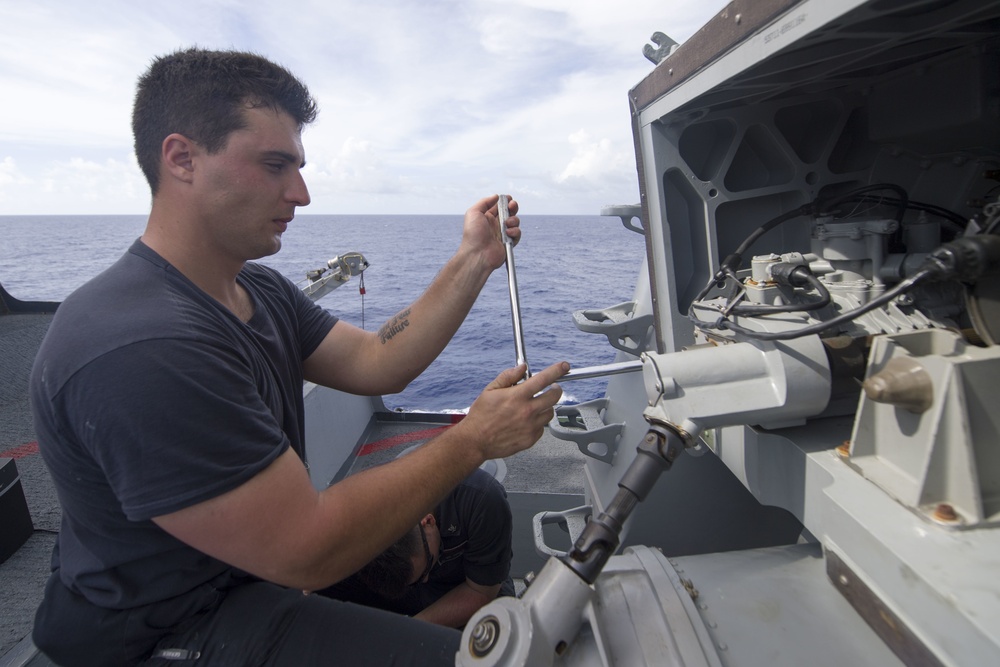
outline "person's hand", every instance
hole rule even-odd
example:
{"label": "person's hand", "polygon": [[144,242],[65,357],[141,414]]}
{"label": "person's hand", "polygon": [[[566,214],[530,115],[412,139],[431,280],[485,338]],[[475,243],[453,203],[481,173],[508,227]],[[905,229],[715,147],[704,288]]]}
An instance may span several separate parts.
{"label": "person's hand", "polygon": [[517,384],[524,376],[526,368],[524,364],[503,371],[490,383],[473,403],[467,416],[458,424],[465,430],[470,430],[471,440],[481,447],[484,459],[502,458],[531,447],[542,435],[545,427],[554,415],[553,409],[562,395],[562,389],[553,383],[569,371],[569,363],[560,362],[550,366],[521,383]]}
{"label": "person's hand", "polygon": [[[465,214],[462,243],[469,251],[478,255],[494,270],[502,265],[506,259],[506,253],[499,229],[498,194],[477,201]],[[510,199],[508,205],[509,216],[506,221],[506,233],[515,245],[521,238],[520,222],[517,213],[519,207],[515,200]]]}

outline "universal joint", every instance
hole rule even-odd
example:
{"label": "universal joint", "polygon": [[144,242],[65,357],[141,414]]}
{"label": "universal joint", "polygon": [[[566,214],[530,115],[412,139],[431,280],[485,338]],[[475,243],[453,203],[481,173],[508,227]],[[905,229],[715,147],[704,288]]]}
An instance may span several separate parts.
{"label": "universal joint", "polygon": [[571,550],[564,558],[565,564],[589,584],[593,584],[610,557],[617,550],[623,525],[639,502],[645,499],[662,472],[669,469],[684,449],[684,440],[673,430],[653,423],[638,447],[636,456],[618,484],[619,489],[605,511],[588,523]]}

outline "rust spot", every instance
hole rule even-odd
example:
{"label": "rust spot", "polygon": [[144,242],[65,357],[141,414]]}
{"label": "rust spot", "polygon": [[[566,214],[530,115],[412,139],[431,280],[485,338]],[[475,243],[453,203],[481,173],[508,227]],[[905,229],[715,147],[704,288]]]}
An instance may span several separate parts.
{"label": "rust spot", "polygon": [[934,510],[933,515],[936,520],[947,522],[955,522],[959,518],[953,506],[947,503],[939,503]]}
{"label": "rust spot", "polygon": [[839,456],[843,458],[848,458],[850,455],[850,448],[851,444],[849,440],[845,440],[843,443],[836,448],[836,451]]}

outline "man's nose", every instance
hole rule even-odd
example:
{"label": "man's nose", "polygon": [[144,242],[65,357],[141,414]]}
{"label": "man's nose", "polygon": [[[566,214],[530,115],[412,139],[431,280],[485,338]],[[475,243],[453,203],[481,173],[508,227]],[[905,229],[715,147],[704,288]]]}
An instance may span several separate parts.
{"label": "man's nose", "polygon": [[296,171],[293,182],[290,186],[286,197],[297,206],[306,206],[311,202],[311,198],[309,194],[308,188],[300,171]]}

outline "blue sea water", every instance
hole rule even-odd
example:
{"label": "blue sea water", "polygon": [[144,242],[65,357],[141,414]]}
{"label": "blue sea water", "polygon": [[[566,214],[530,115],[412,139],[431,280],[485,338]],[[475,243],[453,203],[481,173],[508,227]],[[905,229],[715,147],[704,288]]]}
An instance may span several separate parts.
{"label": "blue sea water", "polygon": [[[527,360],[534,371],[564,359],[577,368],[613,362],[616,353],[604,336],[578,331],[572,322],[573,311],[606,307],[633,299],[634,284],[644,257],[643,237],[624,228],[618,218],[595,216],[525,216],[520,217],[524,237],[514,251]],[[280,253],[261,261],[296,282],[337,254],[360,251],[372,266],[364,273],[365,296],[360,295],[358,277],[321,299],[321,305],[345,320],[372,331],[415,300],[457,248],[462,233],[462,216],[338,215],[300,215],[288,226]],[[59,301],[116,260],[143,231],[145,216],[0,216],[0,284],[17,299]],[[469,316],[441,356],[402,393],[385,397],[386,404],[393,409],[431,411],[464,410],[501,370],[514,365],[515,356],[506,273],[501,266],[487,283]],[[606,379],[588,379],[564,383],[564,402],[580,402],[603,396]]]}

